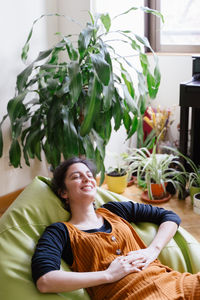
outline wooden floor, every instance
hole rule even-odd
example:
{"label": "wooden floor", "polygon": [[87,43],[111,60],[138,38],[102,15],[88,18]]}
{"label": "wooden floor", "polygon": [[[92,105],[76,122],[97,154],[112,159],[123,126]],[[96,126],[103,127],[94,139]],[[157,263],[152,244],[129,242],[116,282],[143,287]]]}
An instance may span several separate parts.
{"label": "wooden floor", "polygon": [[[172,197],[168,202],[161,204],[156,204],[156,206],[162,207],[175,212],[179,215],[182,221],[181,226],[189,232],[200,242],[200,215],[198,215],[193,212],[193,208],[191,203],[190,196],[189,196],[184,200],[180,200],[175,197]],[[137,202],[142,203],[146,203],[141,200],[140,196],[142,192],[143,191],[136,186],[137,185],[133,185],[129,187],[127,187],[125,193],[121,194]],[[105,189],[108,186],[104,185]]]}

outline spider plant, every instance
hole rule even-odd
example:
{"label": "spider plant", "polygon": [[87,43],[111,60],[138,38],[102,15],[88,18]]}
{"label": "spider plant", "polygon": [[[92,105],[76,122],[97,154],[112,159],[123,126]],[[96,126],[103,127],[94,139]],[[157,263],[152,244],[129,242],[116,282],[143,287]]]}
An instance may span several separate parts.
{"label": "spider plant", "polygon": [[130,165],[131,170],[133,171],[137,170],[137,180],[140,181],[141,177],[144,175],[147,188],[148,194],[149,199],[154,199],[152,192],[151,184],[154,183],[158,184],[162,186],[164,191],[164,195],[166,195],[166,184],[171,183],[175,189],[182,193],[182,190],[185,184],[185,176],[186,172],[184,166],[180,161],[178,155],[168,154],[156,154],[156,144],[154,144],[152,153],[145,147],[137,149],[137,148],[133,149],[131,154],[128,159],[132,162]]}
{"label": "spider plant", "polygon": [[177,149],[173,149],[169,147],[165,147],[168,149],[172,152],[176,153],[180,157],[182,157],[185,163],[187,171],[187,186],[189,190],[191,199],[193,204],[193,198],[194,194],[200,192],[200,167],[195,164],[192,159],[184,155],[179,151]]}

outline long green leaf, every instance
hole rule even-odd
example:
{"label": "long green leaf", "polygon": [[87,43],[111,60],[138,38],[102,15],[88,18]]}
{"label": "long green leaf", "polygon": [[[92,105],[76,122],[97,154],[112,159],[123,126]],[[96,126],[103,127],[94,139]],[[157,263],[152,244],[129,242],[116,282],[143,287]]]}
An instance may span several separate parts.
{"label": "long green leaf", "polygon": [[155,79],[150,72],[147,75],[147,82],[149,94],[149,95],[153,100],[156,96],[158,91],[157,82],[156,83]]}
{"label": "long green leaf", "polygon": [[8,114],[10,119],[11,123],[15,122],[16,118],[23,116],[21,115],[26,115],[26,109],[23,103],[22,102],[27,94],[29,92],[26,90],[14,98],[9,101],[7,107]]}
{"label": "long green leaf", "polygon": [[71,41],[65,37],[64,36],[65,46],[66,46],[69,57],[71,60],[76,61],[78,58],[78,53],[76,49],[74,47]]}
{"label": "long green leaf", "polygon": [[96,143],[98,150],[99,151],[102,158],[104,161],[105,155],[105,148],[104,141],[97,132],[93,129],[92,128],[91,133]]}
{"label": "long green leaf", "polygon": [[82,88],[82,78],[80,70],[79,63],[77,62],[71,62],[69,65],[68,69],[69,73],[69,90],[71,97],[71,102],[70,107],[74,107],[73,106],[77,101],[80,95]]}
{"label": "long green leaf", "polygon": [[138,127],[138,117],[136,114],[133,119],[130,131],[129,131],[127,139],[129,139],[136,131]]}
{"label": "long green leaf", "polygon": [[20,163],[21,155],[21,151],[19,143],[17,139],[14,139],[12,142],[9,152],[9,155],[10,163],[16,168],[20,166],[21,166]]}
{"label": "long green leaf", "polygon": [[83,145],[85,150],[86,156],[86,157],[90,159],[95,160],[95,153],[93,145],[89,136],[87,135],[83,137]]}
{"label": "long green leaf", "polygon": [[108,32],[110,28],[111,24],[111,20],[109,14],[101,14],[100,18],[106,30],[106,32]]}
{"label": "long green leaf", "polygon": [[135,35],[136,39],[142,44],[146,47],[149,48],[154,54],[154,52],[150,44],[148,39],[145,37],[140,36],[136,34]]}
{"label": "long green leaf", "polygon": [[151,9],[148,7],[140,7],[140,9],[147,13],[150,13],[160,18],[161,18],[161,19],[164,24],[164,18],[162,14],[158,11],[153,9]]}
{"label": "long green leaf", "polygon": [[43,149],[45,153],[45,156],[49,164],[51,164],[52,168],[54,169],[59,165],[61,158],[61,154],[59,150],[60,149],[57,149],[56,145],[51,145],[48,141],[47,139],[43,147]]}
{"label": "long green leaf", "polygon": [[28,67],[23,70],[17,77],[17,88],[20,94],[26,87],[26,83],[28,79],[29,76],[31,75],[34,64],[35,63],[31,63]]}
{"label": "long green leaf", "polygon": [[94,30],[95,29],[91,26],[89,25],[84,29],[83,29],[79,35],[78,44],[78,48],[80,56],[80,58],[84,58],[83,57],[87,48],[90,43]]}
{"label": "long green leaf", "polygon": [[68,158],[73,155],[73,156],[77,156],[79,155],[78,138],[77,131],[74,125],[74,121],[72,117],[72,115],[67,107],[63,107],[62,109],[63,129],[63,154],[65,158]]}
{"label": "long green leaf", "polygon": [[110,66],[105,60],[103,56],[99,53],[97,54],[91,54],[91,58],[94,68],[99,79],[105,86],[108,86],[110,79]]}
{"label": "long green leaf", "polygon": [[39,18],[35,19],[32,26],[30,31],[28,35],[28,37],[22,50],[22,52],[21,57],[23,61],[27,61],[26,60],[28,56],[29,47],[29,43],[33,33],[33,29],[35,25],[38,21],[44,17],[48,17],[57,16],[66,18],[66,19],[76,23],[76,24],[80,25],[80,23],[71,18],[64,15],[58,14],[59,13],[55,13],[51,14],[42,14]]}
{"label": "long green leaf", "polygon": [[148,66],[149,65],[147,55],[143,53],[140,53],[140,57],[139,55],[140,58],[140,62],[143,70],[143,74],[146,75],[147,74]]}
{"label": "long green leaf", "polygon": [[[34,64],[37,62],[42,60],[46,58],[52,53],[53,49],[53,48],[43,51],[41,51],[36,59],[27,67],[17,76],[17,88],[20,94],[25,88],[26,88],[28,84],[27,81],[33,70]],[[29,84],[30,86],[30,83]]]}
{"label": "long green leaf", "polygon": [[123,89],[125,101],[127,104],[127,105],[131,112],[133,112],[133,114],[137,114],[138,112],[138,108],[135,101],[130,94],[126,85],[123,85]]}
{"label": "long green leaf", "polygon": [[123,123],[127,131],[131,130],[130,129],[131,123],[131,118],[129,114],[126,110],[124,110],[123,119]]}
{"label": "long green leaf", "polygon": [[99,108],[98,90],[98,86],[99,84],[97,79],[95,75],[94,78],[90,81],[89,85],[88,94],[88,105],[87,110],[85,113],[83,122],[81,125],[80,132],[81,136],[84,136],[89,133],[92,127],[96,112],[98,111],[97,107]]}
{"label": "long green leaf", "polygon": [[112,112],[113,110],[113,116],[115,124],[114,129],[116,131],[120,128],[123,115],[123,112],[120,101],[121,99],[119,95],[115,89],[114,97],[115,101],[113,105]]}
{"label": "long green leaf", "polygon": [[99,173],[101,174],[100,181],[100,185],[102,185],[104,181],[105,175],[104,176],[105,172],[104,161],[104,157],[102,157],[100,152],[97,147],[95,150],[95,160],[97,168],[97,173],[101,172]]}
{"label": "long green leaf", "polygon": [[105,111],[107,111],[111,108],[113,95],[114,95],[114,85],[112,80],[110,81],[108,86],[103,86],[103,106]]}
{"label": "long green leaf", "polygon": [[133,11],[138,10],[138,7],[131,7],[131,8],[124,12],[114,17],[113,19],[116,19],[117,17],[130,13],[128,12],[135,10]]}

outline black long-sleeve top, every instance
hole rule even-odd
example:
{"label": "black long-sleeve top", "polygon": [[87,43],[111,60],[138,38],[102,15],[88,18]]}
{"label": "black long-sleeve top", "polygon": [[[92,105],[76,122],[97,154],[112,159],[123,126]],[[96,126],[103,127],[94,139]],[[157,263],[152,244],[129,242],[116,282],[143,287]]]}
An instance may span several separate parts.
{"label": "black long-sleeve top", "polygon": [[[61,257],[70,267],[73,262],[73,256],[71,248],[70,239],[69,233],[67,228],[62,222],[57,222],[47,227],[39,240],[34,254],[32,258],[32,276],[35,283],[39,278],[41,276],[51,271],[60,269]],[[107,209],[112,212],[130,222],[151,222],[159,225],[164,222],[169,221],[173,221],[179,226],[181,220],[178,215],[171,211],[149,205],[134,203],[131,201],[126,202],[109,202],[103,205],[102,207]],[[87,230],[87,232],[94,232],[98,231],[103,232],[110,232],[111,228],[110,224],[104,219],[104,223],[102,227],[95,229]]]}

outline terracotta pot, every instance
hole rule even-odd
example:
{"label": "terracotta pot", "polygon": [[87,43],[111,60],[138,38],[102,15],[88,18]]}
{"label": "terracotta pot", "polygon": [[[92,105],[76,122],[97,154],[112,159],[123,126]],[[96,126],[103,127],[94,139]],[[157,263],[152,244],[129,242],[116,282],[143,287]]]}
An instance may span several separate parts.
{"label": "terracotta pot", "polygon": [[[165,196],[165,192],[162,185],[160,184],[152,183],[151,186],[151,190],[153,197],[157,199],[161,199]],[[167,184],[167,183],[164,184],[166,188]]]}
{"label": "terracotta pot", "polygon": [[160,199],[151,199],[149,198],[148,193],[149,192],[145,191],[141,194],[141,199],[146,202],[151,203],[158,204],[166,202],[170,200],[171,198],[171,194],[167,193],[166,193],[164,197]]}

